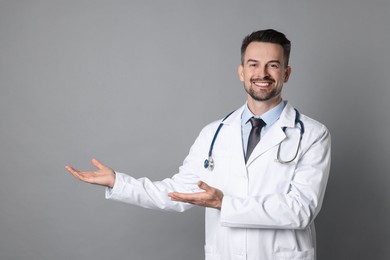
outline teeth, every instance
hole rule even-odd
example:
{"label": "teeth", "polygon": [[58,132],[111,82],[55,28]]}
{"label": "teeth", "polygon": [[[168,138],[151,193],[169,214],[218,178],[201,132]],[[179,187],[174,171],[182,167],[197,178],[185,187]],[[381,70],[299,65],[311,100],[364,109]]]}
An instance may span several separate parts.
{"label": "teeth", "polygon": [[264,87],[269,86],[269,83],[265,83],[255,82],[256,85],[262,87]]}

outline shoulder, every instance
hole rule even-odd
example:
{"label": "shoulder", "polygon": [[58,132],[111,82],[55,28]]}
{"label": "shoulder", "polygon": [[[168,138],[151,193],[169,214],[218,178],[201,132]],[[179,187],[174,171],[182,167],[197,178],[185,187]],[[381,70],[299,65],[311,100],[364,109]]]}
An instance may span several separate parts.
{"label": "shoulder", "polygon": [[298,109],[297,109],[289,102],[287,102],[281,116],[283,123],[281,124],[284,124],[289,127],[296,124],[297,119],[301,121],[303,124],[305,132],[307,131],[311,131],[318,132],[318,131],[329,132],[326,126],[322,123],[308,116],[303,112],[302,112]]}
{"label": "shoulder", "polygon": [[301,114],[300,117],[300,118],[305,124],[309,129],[323,129],[324,131],[328,131],[327,127],[322,123],[318,121],[317,120],[310,117],[305,114]]}
{"label": "shoulder", "polygon": [[311,139],[329,139],[330,141],[330,132],[328,128],[322,123],[304,114],[301,114],[300,118],[303,123],[304,127],[304,136]]}
{"label": "shoulder", "polygon": [[303,112],[303,114],[300,110],[295,109],[288,101],[281,116],[284,125],[288,127],[296,127],[297,113],[299,119],[302,123],[303,127],[303,138],[310,143],[310,139],[313,143],[314,142],[319,139],[330,140],[330,133],[327,127],[322,123],[308,116]]}
{"label": "shoulder", "polygon": [[216,120],[208,124],[203,127],[200,133],[200,136],[207,136],[214,135],[221,123],[223,122],[223,118]]}
{"label": "shoulder", "polygon": [[224,125],[230,125],[239,123],[240,125],[241,121],[241,117],[244,107],[243,105],[242,107],[227,113],[224,117],[214,121],[210,123],[203,127],[201,133],[209,133],[210,131],[214,133],[218,128],[221,124]]}

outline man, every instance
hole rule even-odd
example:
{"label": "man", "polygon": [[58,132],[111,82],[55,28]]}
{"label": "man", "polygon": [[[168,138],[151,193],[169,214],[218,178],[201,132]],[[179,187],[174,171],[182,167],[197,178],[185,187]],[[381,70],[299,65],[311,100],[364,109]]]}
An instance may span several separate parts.
{"label": "man", "polygon": [[255,260],[280,259],[315,259],[315,240],[314,219],[320,210],[324,195],[330,167],[330,134],[324,125],[298,112],[286,101],[281,98],[283,84],[287,82],[291,73],[289,64],[290,42],[283,34],[274,30],[261,30],[247,36],[243,41],[241,49],[241,63],[238,68],[238,73],[248,95],[246,104],[222,120],[210,124],[203,129],[193,145],[178,173],[172,177],[158,182],[152,182],[146,178],[137,179],[121,173],[115,172],[95,159],[91,162],[99,169],[94,172],[82,172],[68,166],[65,168],[77,178],[86,182],[106,186],[106,198],[150,208],[177,211],[183,211],[194,205],[206,207],[206,224],[205,259],[247,259]]}

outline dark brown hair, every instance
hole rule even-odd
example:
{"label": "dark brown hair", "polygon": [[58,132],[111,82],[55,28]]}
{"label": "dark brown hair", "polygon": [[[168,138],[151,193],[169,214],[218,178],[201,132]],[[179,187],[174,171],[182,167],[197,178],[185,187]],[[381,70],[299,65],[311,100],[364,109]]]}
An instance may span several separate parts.
{"label": "dark brown hair", "polygon": [[272,29],[269,29],[265,30],[260,30],[252,33],[244,38],[241,47],[241,63],[244,64],[244,57],[246,50],[248,46],[251,42],[262,42],[273,43],[281,45],[283,49],[285,62],[285,65],[288,66],[291,47],[291,43],[286,37],[283,33],[277,31]]}

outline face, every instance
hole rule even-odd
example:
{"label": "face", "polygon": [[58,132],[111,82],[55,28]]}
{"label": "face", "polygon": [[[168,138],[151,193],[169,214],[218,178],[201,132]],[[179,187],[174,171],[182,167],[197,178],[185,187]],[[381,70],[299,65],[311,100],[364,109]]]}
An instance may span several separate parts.
{"label": "face", "polygon": [[244,84],[245,89],[248,94],[248,103],[259,102],[266,102],[269,104],[278,104],[281,99],[281,94],[283,83],[287,82],[292,69],[285,65],[284,59],[283,48],[278,44],[259,42],[253,42],[248,45],[245,53],[243,63],[239,66],[238,71],[240,79]]}

